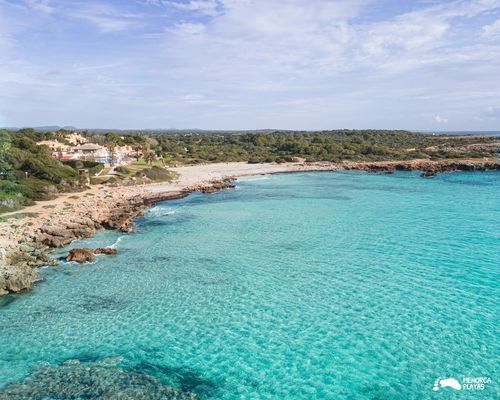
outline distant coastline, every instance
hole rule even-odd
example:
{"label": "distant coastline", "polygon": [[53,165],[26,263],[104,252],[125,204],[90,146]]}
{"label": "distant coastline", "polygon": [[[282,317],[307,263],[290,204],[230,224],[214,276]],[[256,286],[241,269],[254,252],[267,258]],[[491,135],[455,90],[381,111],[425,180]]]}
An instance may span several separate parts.
{"label": "distant coastline", "polygon": [[421,133],[430,134],[441,135],[462,136],[500,136],[500,131],[458,131],[452,130],[450,131],[420,131]]}
{"label": "distant coastline", "polygon": [[[319,130],[312,130],[274,129],[259,129],[237,130],[202,129],[196,128],[141,128],[134,129],[112,128],[81,128],[73,126],[68,126],[49,125],[45,126],[38,126],[31,128],[38,132],[51,132],[60,130],[64,130],[80,132],[99,133],[103,133],[111,131],[123,133],[141,133],[145,132],[166,133],[206,133],[258,133],[287,132],[291,133],[296,132],[316,132]],[[430,130],[408,129],[409,132],[428,134],[460,136],[462,135],[473,136],[500,136],[500,131],[484,130]],[[22,127],[9,127],[0,127],[0,130],[15,131],[23,129]]]}

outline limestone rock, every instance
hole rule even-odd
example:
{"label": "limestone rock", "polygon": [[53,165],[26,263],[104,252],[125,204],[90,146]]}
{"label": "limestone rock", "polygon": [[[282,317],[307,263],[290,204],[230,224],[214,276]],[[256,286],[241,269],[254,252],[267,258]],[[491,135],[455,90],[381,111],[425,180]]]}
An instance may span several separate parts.
{"label": "limestone rock", "polygon": [[93,262],[95,259],[95,255],[101,254],[112,255],[118,254],[115,248],[108,247],[106,248],[97,248],[95,249],[87,248],[71,249],[66,259],[67,262],[79,262],[77,263]]}
{"label": "limestone rock", "polygon": [[94,254],[101,254],[112,255],[116,255],[117,253],[117,248],[107,247],[105,248],[97,248],[93,250]]}
{"label": "limestone rock", "polygon": [[198,191],[205,194],[215,193],[222,190],[232,189],[236,187],[235,186],[232,182],[235,180],[231,178],[225,178],[222,180],[214,180],[210,182],[207,184],[200,185],[195,188]]}
{"label": "limestone rock", "polygon": [[36,270],[26,265],[13,266],[9,265],[0,265],[0,295],[6,294],[9,292],[18,292],[24,290],[31,289],[34,283],[38,279],[38,274]]}
{"label": "limestone rock", "polygon": [[83,248],[79,249],[71,249],[66,259],[67,262],[75,262],[79,263],[92,262],[95,260],[95,255],[92,249],[86,248]]}

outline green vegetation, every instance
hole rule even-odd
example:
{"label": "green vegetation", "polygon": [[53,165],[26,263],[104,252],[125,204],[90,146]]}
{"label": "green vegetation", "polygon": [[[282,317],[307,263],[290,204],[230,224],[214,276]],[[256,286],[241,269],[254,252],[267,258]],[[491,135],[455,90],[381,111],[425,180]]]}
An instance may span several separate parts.
{"label": "green vegetation", "polygon": [[144,169],[136,173],[136,178],[146,178],[154,182],[169,181],[173,180],[177,175],[159,166],[152,166],[154,167]]}
{"label": "green vegetation", "polygon": [[134,150],[135,163],[127,167],[133,172],[146,166],[160,165],[191,164],[214,162],[245,161],[251,163],[292,161],[298,158],[308,161],[327,161],[331,162],[358,161],[403,160],[421,158],[436,160],[451,158],[471,158],[492,156],[496,150],[495,137],[475,136],[453,136],[433,135],[403,131],[373,130],[336,130],[316,132],[275,131],[255,132],[209,132],[197,131],[193,133],[180,132],[174,133],[150,133],[123,132],[121,137],[114,133],[88,135],[91,141],[105,146],[109,149],[115,146],[130,145]]}
{"label": "green vegetation", "polygon": [[65,165],[67,165],[76,170],[86,169],[87,170],[92,174],[96,174],[103,170],[105,166],[101,163],[96,162],[92,161],[78,160],[67,160],[61,162]]}
{"label": "green vegetation", "polygon": [[49,148],[45,146],[38,146],[34,140],[40,139],[36,133],[31,130],[27,129],[15,132],[0,131],[0,212],[11,211],[30,204],[35,200],[44,200],[53,198],[58,192],[79,190],[81,186],[80,177],[76,170],[53,159]]}
{"label": "green vegetation", "polygon": [[[468,137],[436,136],[404,131],[390,131],[368,130],[359,131],[339,130],[340,131],[304,132],[226,133],[204,133],[161,135],[155,137],[159,144],[154,147],[155,152],[162,158],[165,164],[176,163],[188,163],[246,161],[251,163],[292,161],[298,157],[307,161],[328,161],[332,162],[351,161],[366,161],[399,160],[422,158],[437,159],[491,156],[495,149],[493,137]],[[472,153],[467,146],[478,143],[493,146]]]}
{"label": "green vegetation", "polygon": [[127,166],[127,170],[128,169],[130,174],[135,175],[136,173],[152,166],[158,166],[158,167],[162,165],[162,162],[157,160],[151,165],[146,162],[143,158],[140,158],[140,159]]}
{"label": "green vegetation", "polygon": [[27,213],[17,213],[11,216],[0,216],[0,222],[6,222],[6,221],[14,219],[15,220],[20,220],[26,218],[33,218],[38,216],[38,213],[35,213],[29,212]]}
{"label": "green vegetation", "polygon": [[323,161],[332,162],[425,159],[438,160],[454,158],[468,158],[491,157],[498,155],[498,139],[493,136],[453,136],[431,135],[402,131],[372,130],[343,130],[312,132],[270,131],[248,132],[210,132],[196,131],[192,133],[182,132],[106,132],[82,132],[88,142],[105,146],[114,159],[119,146],[129,146],[132,150],[129,155],[134,161],[128,165],[115,167],[113,177],[106,174],[112,170],[97,162],[74,160],[60,162],[52,158],[50,148],[35,144],[42,140],[57,140],[64,144],[68,131],[62,130],[55,132],[36,132],[30,128],[12,132],[0,131],[0,212],[14,210],[29,204],[34,200],[50,199],[60,192],[76,191],[81,188],[86,178],[79,173],[81,169],[89,170],[91,176],[100,173],[98,177],[91,177],[91,184],[129,185],[175,179],[175,174],[163,168],[168,165],[240,161],[251,163],[294,161],[300,159],[308,162]]}
{"label": "green vegetation", "polygon": [[121,174],[126,175],[130,174],[130,169],[124,166],[119,166],[115,168],[115,172]]}

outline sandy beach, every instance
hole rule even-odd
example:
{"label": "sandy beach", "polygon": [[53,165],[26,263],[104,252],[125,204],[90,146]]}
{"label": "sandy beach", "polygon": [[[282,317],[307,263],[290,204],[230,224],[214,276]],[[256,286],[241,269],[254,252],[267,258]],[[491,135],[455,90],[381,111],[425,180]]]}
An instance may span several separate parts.
{"label": "sandy beach", "polygon": [[147,185],[108,187],[104,185],[96,185],[85,191],[74,193],[61,193],[56,199],[38,202],[34,205],[26,207],[21,210],[1,215],[0,230],[0,248],[5,249],[13,240],[17,241],[20,237],[30,232],[35,232],[43,223],[50,222],[54,224],[66,218],[73,218],[90,210],[94,210],[104,207],[108,204],[119,203],[125,200],[139,196],[146,197],[157,194],[178,194],[186,190],[195,190],[198,186],[205,185],[214,180],[220,180],[226,177],[238,177],[252,175],[267,174],[305,170],[311,169],[301,164],[292,163],[284,164],[261,164],[255,165],[244,163],[225,163],[223,164],[208,164],[171,168],[180,175],[177,180],[173,182],[152,183]]}
{"label": "sandy beach", "polygon": [[112,187],[103,185],[96,185],[87,190],[81,192],[60,194],[56,199],[45,201],[40,201],[19,211],[3,214],[0,221],[0,263],[6,262],[6,257],[22,243],[35,240],[41,229],[48,226],[58,226],[74,223],[83,218],[90,215],[97,220],[104,220],[112,210],[121,207],[126,207],[129,201],[139,198],[146,199],[154,199],[158,196],[177,196],[187,191],[195,190],[199,187],[207,185],[211,182],[229,177],[237,178],[243,176],[317,169],[321,166],[308,166],[298,163],[274,164],[225,163],[223,164],[210,164],[172,168],[179,176],[177,180],[173,182],[154,183],[146,185]]}

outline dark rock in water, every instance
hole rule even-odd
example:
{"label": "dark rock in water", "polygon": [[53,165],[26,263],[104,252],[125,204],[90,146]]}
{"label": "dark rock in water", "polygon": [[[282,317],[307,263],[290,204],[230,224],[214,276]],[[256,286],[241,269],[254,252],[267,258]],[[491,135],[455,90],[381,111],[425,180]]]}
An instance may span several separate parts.
{"label": "dark rock in water", "polygon": [[233,178],[224,178],[224,179],[220,181],[218,180],[214,180],[206,184],[199,185],[195,187],[195,190],[205,194],[215,193],[222,190],[232,189],[236,187],[233,183],[235,179]]}
{"label": "dark rock in water", "polygon": [[427,171],[422,172],[420,176],[426,178],[430,178],[435,176],[436,174],[436,172],[431,170],[427,170]]}
{"label": "dark rock in water", "polygon": [[164,385],[152,376],[142,373],[124,370],[115,366],[121,361],[112,359],[84,365],[77,360],[70,360],[61,365],[45,365],[39,368],[21,382],[13,382],[0,390],[0,400],[25,400],[68,399],[79,400],[83,399],[102,400],[168,400],[172,399],[187,400],[196,400],[200,398],[192,393],[186,392]]}
{"label": "dark rock in water", "polygon": [[93,250],[94,254],[97,254],[116,255],[117,253],[117,248],[107,247],[105,248],[97,248]]}
{"label": "dark rock in water", "polygon": [[95,261],[95,255],[102,254],[113,255],[117,254],[117,249],[109,247],[105,248],[100,248],[92,249],[88,248],[74,249],[71,250],[66,258],[67,263],[72,261],[80,263],[91,262]]}
{"label": "dark rock in water", "polygon": [[86,262],[93,262],[95,259],[95,255],[92,249],[87,248],[84,248],[80,249],[74,249],[70,250],[69,254],[66,258],[66,261],[71,262],[85,263]]}

